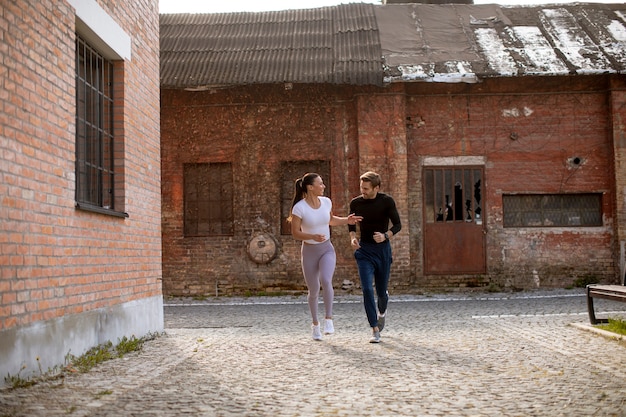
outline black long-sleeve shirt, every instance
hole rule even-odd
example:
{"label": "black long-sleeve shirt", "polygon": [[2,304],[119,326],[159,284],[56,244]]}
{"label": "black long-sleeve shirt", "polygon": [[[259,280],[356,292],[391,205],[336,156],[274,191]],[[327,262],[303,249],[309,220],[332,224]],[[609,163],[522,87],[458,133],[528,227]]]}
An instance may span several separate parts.
{"label": "black long-sleeve shirt", "polygon": [[[390,230],[395,236],[401,229],[401,221],[394,201],[392,197],[384,193],[378,192],[374,199],[365,199],[361,196],[355,197],[350,203],[350,213],[364,217],[359,223],[360,231],[360,238],[362,242],[371,243],[375,243],[373,236],[374,232],[384,233]],[[356,225],[348,225],[349,232],[356,232]],[[391,221],[392,227],[388,228]]]}

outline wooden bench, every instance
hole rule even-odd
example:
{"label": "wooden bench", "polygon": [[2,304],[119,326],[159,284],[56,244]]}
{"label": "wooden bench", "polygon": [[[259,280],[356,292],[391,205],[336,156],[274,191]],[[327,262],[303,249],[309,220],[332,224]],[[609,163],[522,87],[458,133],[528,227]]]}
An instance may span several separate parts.
{"label": "wooden bench", "polygon": [[600,298],[623,302],[626,302],[626,286],[622,285],[609,285],[589,284],[586,288],[588,312],[591,324],[594,325],[600,323],[607,323],[609,319],[603,318],[596,318],[594,309],[593,298]]}

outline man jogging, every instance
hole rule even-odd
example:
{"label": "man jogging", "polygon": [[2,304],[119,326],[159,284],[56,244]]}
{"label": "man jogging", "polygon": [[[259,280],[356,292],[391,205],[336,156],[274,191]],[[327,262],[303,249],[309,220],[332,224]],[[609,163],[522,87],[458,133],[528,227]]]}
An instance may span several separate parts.
{"label": "man jogging", "polygon": [[[361,195],[353,199],[350,203],[350,213],[363,218],[359,223],[360,233],[360,239],[357,238],[356,225],[349,225],[351,245],[355,251],[355,256],[361,283],[365,310],[369,324],[372,329],[371,343],[380,343],[380,332],[384,328],[388,299],[388,284],[392,259],[392,253],[389,240],[401,230],[401,223],[394,199],[390,196],[380,192],[381,179],[379,174],[369,171],[360,176],[360,187]],[[375,298],[373,284],[376,291]]]}

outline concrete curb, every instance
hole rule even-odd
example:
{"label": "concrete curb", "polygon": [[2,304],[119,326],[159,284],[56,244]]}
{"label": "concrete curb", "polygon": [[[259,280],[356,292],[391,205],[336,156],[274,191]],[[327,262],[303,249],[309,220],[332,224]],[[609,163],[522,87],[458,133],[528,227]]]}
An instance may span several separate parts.
{"label": "concrete curb", "polygon": [[570,323],[570,325],[579,329],[600,335],[606,338],[620,342],[626,341],[626,336],[611,332],[601,329],[594,327],[593,325],[581,323]]}

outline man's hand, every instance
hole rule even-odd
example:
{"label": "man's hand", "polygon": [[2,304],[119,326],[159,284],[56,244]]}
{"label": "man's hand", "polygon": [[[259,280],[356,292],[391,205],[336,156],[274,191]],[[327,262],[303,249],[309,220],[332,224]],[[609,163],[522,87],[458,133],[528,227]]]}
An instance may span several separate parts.
{"label": "man's hand", "polygon": [[381,243],[385,241],[386,239],[384,233],[376,232],[374,232],[373,237],[374,241],[377,243]]}

